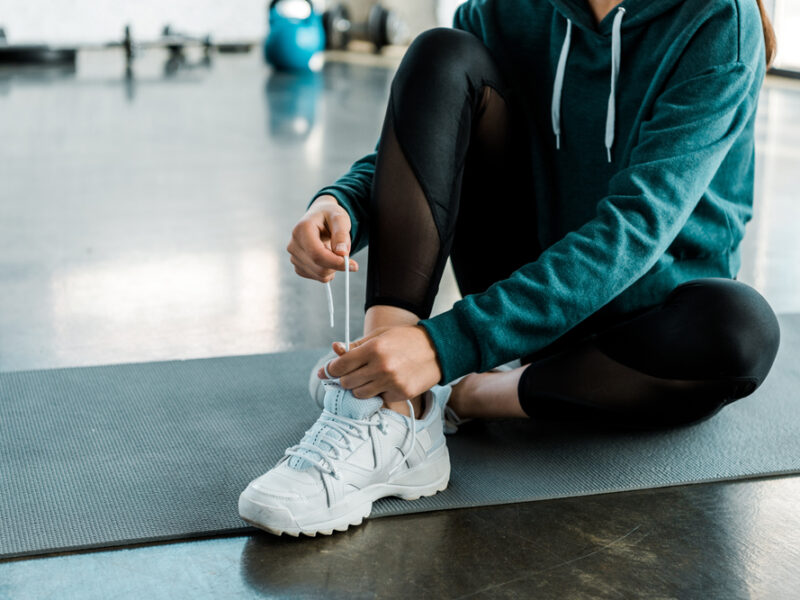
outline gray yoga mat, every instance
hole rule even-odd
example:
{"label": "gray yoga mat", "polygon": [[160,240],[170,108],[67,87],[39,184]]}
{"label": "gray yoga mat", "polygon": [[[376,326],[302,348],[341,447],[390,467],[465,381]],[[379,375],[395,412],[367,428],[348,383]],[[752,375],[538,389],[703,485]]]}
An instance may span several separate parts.
{"label": "gray yoga mat", "polygon": [[[296,443],[318,414],[306,391],[308,372],[324,348],[276,354],[0,374],[0,558],[248,530],[237,516],[237,498],[246,483],[272,466],[287,446]],[[800,471],[800,315],[781,316],[782,346],[769,378],[753,395],[727,407],[710,420],[689,427],[657,432],[578,431],[521,421],[499,421],[466,428],[448,440],[453,471],[449,488],[436,496],[412,502],[384,498],[375,505],[372,517],[376,516],[630,490]]]}

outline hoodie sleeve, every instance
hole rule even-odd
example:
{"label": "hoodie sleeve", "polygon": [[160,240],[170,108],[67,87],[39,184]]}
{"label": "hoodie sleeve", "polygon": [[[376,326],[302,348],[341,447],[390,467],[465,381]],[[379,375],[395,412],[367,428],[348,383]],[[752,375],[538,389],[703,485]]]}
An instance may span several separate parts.
{"label": "hoodie sleeve", "polygon": [[[377,142],[374,151],[356,160],[351,166],[348,172],[339,177],[334,183],[319,190],[312,198],[308,205],[309,207],[319,196],[328,194],[334,196],[339,204],[347,211],[351,222],[351,255],[362,249],[368,244],[368,212],[372,180],[374,175],[376,158],[380,140]],[[459,6],[454,16],[453,27],[478,35],[469,20],[476,15],[476,11],[471,7],[472,2],[467,2]]]}
{"label": "hoodie sleeve", "polygon": [[711,182],[734,142],[754,113],[761,81],[751,67],[739,61],[717,66],[668,87],[656,101],[650,118],[643,123],[626,165],[610,179],[607,195],[599,200],[595,217],[545,250],[535,262],[529,263],[479,294],[468,295],[443,314],[421,321],[434,343],[443,373],[441,384],[468,373],[486,371],[494,366],[539,350],[608,303],[651,269],[680,231]]}
{"label": "hoodie sleeve", "polygon": [[353,163],[348,172],[338,178],[336,182],[319,190],[313,197],[309,203],[309,207],[321,195],[329,194],[335,197],[337,201],[348,213],[351,223],[351,255],[356,253],[368,244],[368,209],[378,147],[380,143],[380,138],[375,147],[374,151],[360,158]]}
{"label": "hoodie sleeve", "polygon": [[475,1],[469,0],[458,6],[454,15],[452,26],[453,28],[471,33],[481,38],[480,15],[479,9],[475,7]]}

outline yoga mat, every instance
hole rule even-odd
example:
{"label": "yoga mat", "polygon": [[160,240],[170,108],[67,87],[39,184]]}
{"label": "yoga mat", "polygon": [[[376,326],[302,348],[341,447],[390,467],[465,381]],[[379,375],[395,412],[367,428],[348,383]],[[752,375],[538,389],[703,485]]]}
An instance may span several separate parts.
{"label": "yoga mat", "polygon": [[[318,414],[306,390],[308,372],[325,348],[276,354],[10,373],[0,374],[0,558],[147,541],[189,538],[219,533],[249,531],[237,514],[237,496],[250,480],[272,467],[288,446],[296,443]],[[754,394],[727,407],[711,419],[693,426],[656,432],[585,431],[521,421],[479,423],[448,438],[453,470],[449,488],[436,496],[412,502],[384,498],[372,509],[375,516],[583,495],[800,471],[800,315],[781,316],[782,346],[770,376]]]}

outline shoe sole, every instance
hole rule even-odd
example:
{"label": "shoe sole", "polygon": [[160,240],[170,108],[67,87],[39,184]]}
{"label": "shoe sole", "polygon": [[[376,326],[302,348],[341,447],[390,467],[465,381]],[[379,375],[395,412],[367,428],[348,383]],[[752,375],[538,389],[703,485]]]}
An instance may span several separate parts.
{"label": "shoe sole", "polygon": [[[374,484],[360,491],[364,499],[348,511],[333,518],[329,518],[305,524],[298,523],[287,509],[263,504],[248,495],[249,487],[240,495],[238,508],[240,517],[246,522],[257,528],[276,535],[286,534],[293,537],[305,536],[314,537],[318,534],[330,535],[335,531],[345,531],[351,526],[359,525],[370,515],[374,501],[386,497],[397,497],[409,501],[432,496],[448,487],[450,472],[449,454],[446,445],[442,445],[443,452],[424,466],[424,471],[443,471],[434,481],[423,485],[403,485],[402,481],[408,479],[417,479],[424,474],[422,469],[411,470],[403,474],[395,482]],[[296,523],[296,527],[269,523],[269,516],[280,516],[279,520],[290,520]],[[329,513],[335,512],[342,507],[341,503],[323,511]]]}

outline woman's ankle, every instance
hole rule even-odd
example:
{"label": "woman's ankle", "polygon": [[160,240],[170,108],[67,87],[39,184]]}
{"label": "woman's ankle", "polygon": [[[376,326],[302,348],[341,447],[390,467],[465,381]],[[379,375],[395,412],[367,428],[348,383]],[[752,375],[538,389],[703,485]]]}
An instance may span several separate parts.
{"label": "woman's ankle", "polygon": [[512,371],[476,373],[469,374],[452,388],[449,404],[456,414],[462,418],[527,418],[527,414],[523,411],[519,403],[517,389],[519,378],[524,368],[519,368]]}
{"label": "woman's ankle", "polygon": [[[410,417],[411,415],[410,409],[407,402],[394,402],[388,403],[384,401],[384,407],[400,414]],[[426,407],[424,399],[425,393],[410,400],[413,407],[415,419],[420,419]]]}
{"label": "woman's ankle", "polygon": [[470,373],[462,378],[455,384],[451,388],[451,392],[448,401],[448,405],[460,418],[472,418],[470,411],[471,387],[476,373]]}

